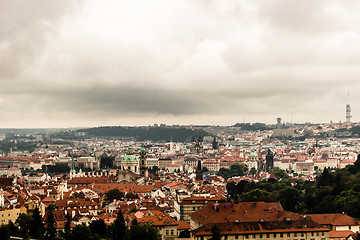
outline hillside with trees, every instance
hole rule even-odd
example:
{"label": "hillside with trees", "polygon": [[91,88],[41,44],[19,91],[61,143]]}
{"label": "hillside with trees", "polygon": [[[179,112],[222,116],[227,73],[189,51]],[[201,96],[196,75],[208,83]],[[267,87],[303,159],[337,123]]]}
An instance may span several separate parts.
{"label": "hillside with trees", "polygon": [[78,132],[85,132],[88,136],[103,137],[118,137],[133,138],[139,141],[145,140],[160,141],[171,141],[169,140],[178,141],[182,141],[182,142],[190,140],[194,136],[211,136],[211,134],[203,130],[192,129],[183,127],[133,127],[111,126],[106,127],[100,127],[84,129],[78,130]]}
{"label": "hillside with trees", "polygon": [[[313,213],[345,213],[355,218],[360,218],[360,208],[357,206],[360,201],[360,156],[354,165],[349,165],[343,169],[337,169],[333,171],[326,169],[318,177],[315,181],[305,181],[298,179],[285,178],[278,180],[261,181],[257,183],[244,181],[240,181],[239,183],[231,182],[227,184],[229,198],[239,201],[260,201],[271,202],[280,201],[285,211],[286,210],[304,214]],[[284,175],[280,173],[281,171],[277,170],[277,176]]]}

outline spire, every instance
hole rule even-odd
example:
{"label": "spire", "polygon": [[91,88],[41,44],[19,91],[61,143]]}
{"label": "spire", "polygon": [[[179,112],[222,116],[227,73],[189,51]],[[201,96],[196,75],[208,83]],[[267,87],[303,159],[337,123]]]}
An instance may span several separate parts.
{"label": "spire", "polygon": [[70,174],[70,179],[74,178],[76,174],[76,172],[74,164],[74,159],[72,156]]}

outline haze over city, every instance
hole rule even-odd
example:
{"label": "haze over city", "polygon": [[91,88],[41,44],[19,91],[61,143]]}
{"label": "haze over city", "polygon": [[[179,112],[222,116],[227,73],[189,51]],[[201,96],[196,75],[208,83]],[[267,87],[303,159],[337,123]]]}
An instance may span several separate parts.
{"label": "haze over city", "polygon": [[256,122],[275,123],[275,118],[280,117],[286,122],[316,122],[345,121],[345,104],[350,103],[352,107],[353,123],[359,121],[360,106],[356,104],[359,100],[360,80],[359,66],[360,60],[360,3],[354,0],[344,1],[325,0],[247,1],[149,1],[141,0],[125,1],[67,0],[57,1],[35,0],[31,1],[19,0],[6,1],[0,0],[0,124],[1,128],[54,127],[80,127],[106,125],[144,125],[157,123],[176,124],[214,124],[225,125],[240,122]]}

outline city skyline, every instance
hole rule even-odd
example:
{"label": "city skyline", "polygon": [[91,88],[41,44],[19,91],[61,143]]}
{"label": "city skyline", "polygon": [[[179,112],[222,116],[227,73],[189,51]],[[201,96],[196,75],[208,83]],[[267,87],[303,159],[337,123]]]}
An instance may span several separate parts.
{"label": "city skyline", "polygon": [[360,15],[360,3],[354,0],[344,1],[298,1],[294,0],[278,1],[186,1],[172,2],[160,0],[154,1],[107,1],[91,0],[35,1],[16,0],[0,2],[0,128],[33,128],[90,127],[114,125],[134,126],[159,124],[230,125],[243,122],[275,124],[278,116],[285,122],[302,123],[306,122],[323,123],[345,121],[346,105],[351,104],[351,122],[359,122],[360,107],[356,103],[359,99],[356,93],[360,90],[360,73],[358,69],[360,61]]}

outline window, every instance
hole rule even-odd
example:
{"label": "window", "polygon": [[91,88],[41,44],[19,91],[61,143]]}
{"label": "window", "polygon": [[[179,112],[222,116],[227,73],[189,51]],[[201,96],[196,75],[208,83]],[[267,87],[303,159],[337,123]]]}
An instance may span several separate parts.
{"label": "window", "polygon": [[302,231],[301,236],[302,237],[304,237],[304,233]]}
{"label": "window", "polygon": [[297,233],[294,233],[294,237],[297,237]]}
{"label": "window", "polygon": [[266,234],[266,238],[270,238],[270,234]]}
{"label": "window", "polygon": [[246,234],[245,237],[247,240],[249,237],[249,235]]}
{"label": "window", "polygon": [[253,238],[255,239],[256,238],[256,234],[253,234]]}
{"label": "window", "polygon": [[238,239],[238,235],[235,235],[235,239]]}
{"label": "window", "polygon": [[290,237],[290,233],[287,233],[287,237]]}
{"label": "window", "polygon": [[322,232],[322,236],[324,236],[324,232]]}
{"label": "window", "polygon": [[171,230],[171,235],[174,235],[174,230]]}
{"label": "window", "polygon": [[280,237],[283,237],[283,233],[280,233]]}
{"label": "window", "polygon": [[166,230],[166,235],[169,235],[169,230]]}
{"label": "window", "polygon": [[314,232],[311,232],[311,236],[314,236]]}
{"label": "window", "polygon": [[274,232],[273,237],[276,238],[276,233],[275,234]]}
{"label": "window", "polygon": [[225,234],[224,239],[227,239],[229,237],[226,235]]}
{"label": "window", "polygon": [[193,207],[193,211],[195,211],[195,209],[197,208]]}
{"label": "window", "polygon": [[260,234],[260,238],[263,238],[263,234]]}
{"label": "window", "polygon": [[319,236],[319,232],[317,232],[317,236]]}

